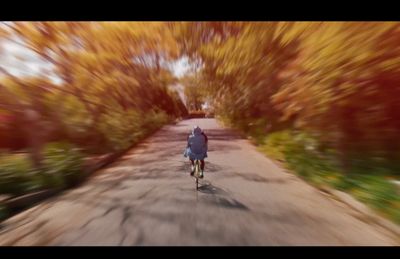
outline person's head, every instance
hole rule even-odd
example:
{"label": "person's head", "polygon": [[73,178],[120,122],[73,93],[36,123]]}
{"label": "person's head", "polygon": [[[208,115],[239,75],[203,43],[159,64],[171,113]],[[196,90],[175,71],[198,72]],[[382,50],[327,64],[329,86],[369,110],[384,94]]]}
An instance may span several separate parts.
{"label": "person's head", "polygon": [[193,129],[193,135],[199,135],[203,132],[202,131],[200,127],[196,125]]}

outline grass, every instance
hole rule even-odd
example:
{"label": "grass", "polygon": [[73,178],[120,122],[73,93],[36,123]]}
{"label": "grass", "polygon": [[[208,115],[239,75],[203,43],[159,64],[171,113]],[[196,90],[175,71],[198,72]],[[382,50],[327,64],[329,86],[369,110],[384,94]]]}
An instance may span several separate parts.
{"label": "grass", "polygon": [[382,173],[382,168],[375,168],[371,165],[371,169],[366,171],[367,167],[354,169],[351,173],[345,174],[329,159],[325,156],[319,155],[315,152],[311,151],[315,142],[308,136],[286,131],[271,134],[262,141],[259,142],[259,150],[272,158],[280,161],[284,163],[285,167],[293,171],[301,177],[316,186],[326,185],[350,194],[358,200],[366,204],[380,214],[390,219],[400,225],[400,196],[396,186],[386,179],[388,174]]}

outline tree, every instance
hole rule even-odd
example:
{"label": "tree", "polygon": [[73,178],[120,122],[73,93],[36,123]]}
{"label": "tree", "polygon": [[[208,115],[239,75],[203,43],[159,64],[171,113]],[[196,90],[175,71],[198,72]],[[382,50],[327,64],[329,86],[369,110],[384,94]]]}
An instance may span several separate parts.
{"label": "tree", "polygon": [[201,82],[198,78],[191,76],[187,76],[183,78],[182,77],[181,81],[184,86],[184,92],[186,103],[186,105],[190,111],[198,111],[202,109],[202,105],[204,104],[205,100],[205,91],[201,84]]}
{"label": "tree", "polygon": [[396,45],[399,39],[399,23],[342,23],[278,22],[258,23],[209,22],[207,23],[184,23],[175,32],[179,41],[193,61],[199,63],[201,83],[216,103],[216,112],[245,131],[251,130],[249,125],[267,126],[271,130],[293,128],[310,133],[322,143],[334,149],[345,170],[350,171],[354,161],[362,156],[369,157],[380,156],[395,164],[400,150],[398,135],[400,127],[399,120],[399,49]]}
{"label": "tree", "polygon": [[[74,141],[84,141],[86,145],[100,145],[106,141],[105,132],[101,130],[101,125],[110,113],[124,114],[134,110],[145,115],[152,110],[164,111],[171,116],[178,116],[186,111],[182,110],[181,100],[167,88],[176,81],[165,64],[179,56],[179,49],[171,32],[165,22],[140,23],[132,23],[60,22],[15,22],[2,25],[11,32],[4,37],[33,51],[44,61],[52,65],[52,73],[57,75],[63,81],[58,85],[41,82],[47,77],[43,74],[38,76],[41,81],[34,81],[27,83],[25,79],[17,78],[3,69],[9,83],[14,85],[13,89],[23,89],[23,94],[10,92],[10,88],[1,88],[2,105],[8,109],[12,106],[16,111],[22,107],[23,98],[28,98],[29,107],[41,118],[49,119],[58,132],[64,132],[59,136]],[[36,95],[42,91],[46,92],[45,97]],[[10,104],[7,100],[12,100]]]}

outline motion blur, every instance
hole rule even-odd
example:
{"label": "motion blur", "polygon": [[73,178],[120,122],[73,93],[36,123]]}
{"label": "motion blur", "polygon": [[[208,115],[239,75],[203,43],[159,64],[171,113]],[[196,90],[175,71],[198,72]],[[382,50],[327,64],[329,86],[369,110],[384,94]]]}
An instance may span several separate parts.
{"label": "motion blur", "polygon": [[[345,192],[377,213],[395,223],[400,224],[400,23],[396,22],[1,22],[0,30],[0,220],[9,218],[22,209],[9,201],[15,198],[45,190],[63,190],[76,186],[97,168],[99,162],[122,153],[154,133],[163,126],[190,117],[212,117],[247,136],[260,152],[277,161],[299,177],[317,187],[327,187]],[[159,159],[168,160],[170,156],[163,156]],[[210,146],[214,141],[210,132]]]}

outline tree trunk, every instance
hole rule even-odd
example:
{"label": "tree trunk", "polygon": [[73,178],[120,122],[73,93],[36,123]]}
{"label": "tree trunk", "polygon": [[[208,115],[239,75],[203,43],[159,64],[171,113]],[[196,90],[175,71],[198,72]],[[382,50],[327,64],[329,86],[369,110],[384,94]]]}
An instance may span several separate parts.
{"label": "tree trunk", "polygon": [[23,114],[24,118],[24,126],[23,124],[25,135],[33,164],[36,169],[40,169],[42,165],[42,158],[43,160],[42,153],[43,141],[42,130],[43,130],[40,126],[40,116],[35,110],[31,109],[26,109]]}

